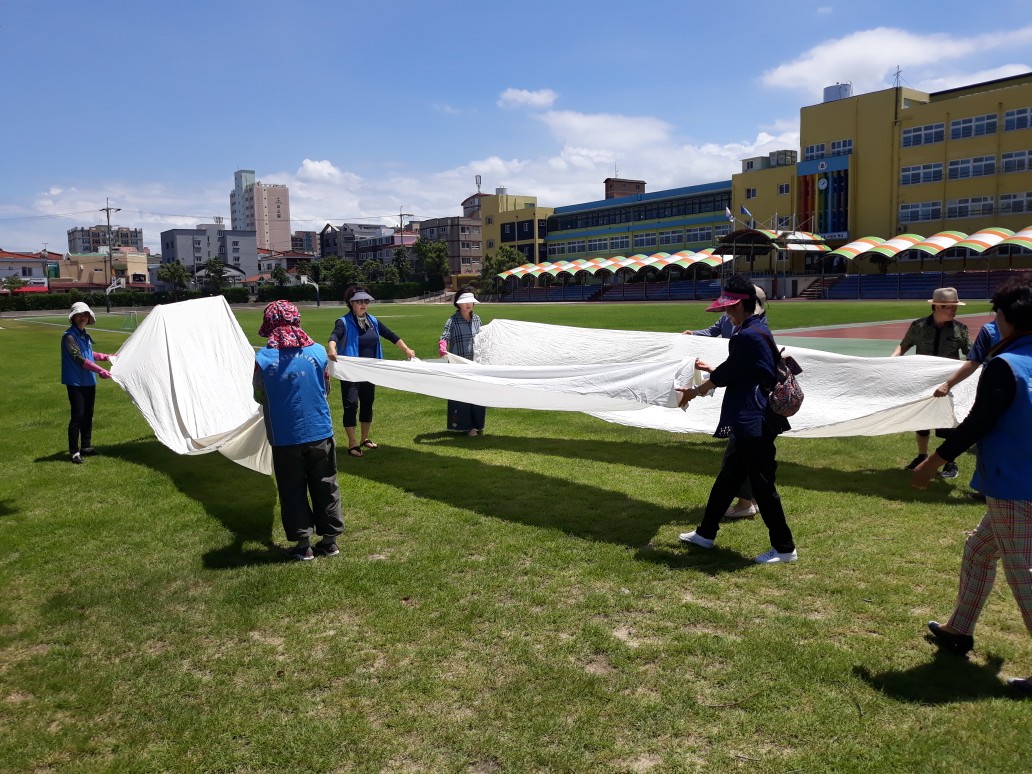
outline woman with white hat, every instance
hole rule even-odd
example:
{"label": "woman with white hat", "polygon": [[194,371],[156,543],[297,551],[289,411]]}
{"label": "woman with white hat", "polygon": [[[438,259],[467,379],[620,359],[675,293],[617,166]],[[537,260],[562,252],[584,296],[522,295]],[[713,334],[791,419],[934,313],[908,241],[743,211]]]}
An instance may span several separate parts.
{"label": "woman with white hat", "polygon": [[97,379],[98,374],[103,380],[111,377],[110,372],[97,365],[95,361],[111,361],[112,356],[94,350],[92,340],[86,329],[86,324],[96,324],[96,319],[89,306],[83,302],[75,302],[67,316],[71,326],[63,333],[61,347],[61,367],[62,383],[66,386],[71,413],[68,429],[68,441],[71,460],[74,464],[82,464],[84,456],[91,456],[97,454],[92,445],[92,429]]}
{"label": "woman with white hat", "polygon": [[[474,351],[475,337],[481,328],[481,320],[474,311],[474,305],[478,303],[471,288],[465,288],[458,293],[453,301],[456,311],[446,322],[439,343],[439,352],[442,357],[449,353],[454,354],[469,360],[474,360]],[[450,400],[447,405],[447,428],[451,431],[464,432],[472,438],[484,432],[486,407]]]}

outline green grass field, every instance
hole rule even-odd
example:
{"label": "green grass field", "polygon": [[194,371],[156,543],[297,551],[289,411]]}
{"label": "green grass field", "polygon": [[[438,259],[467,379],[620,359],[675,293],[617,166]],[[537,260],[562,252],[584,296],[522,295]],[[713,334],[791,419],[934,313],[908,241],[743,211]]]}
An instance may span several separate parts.
{"label": "green grass field", "polygon": [[[971,660],[939,655],[925,637],[925,622],[951,610],[963,540],[983,512],[963,496],[974,458],[960,458],[962,478],[916,491],[901,468],[914,454],[912,435],[779,442],[779,487],[801,556],[795,565],[760,567],[749,559],[769,546],[760,520],[727,525],[714,551],[681,548],[676,535],[697,523],[723,451],[722,440],[624,428],[576,414],[489,409],[486,436],[474,439],[444,433],[444,401],[379,389],[373,436],[382,446],[359,460],[339,454],[347,528],[340,557],[295,564],[279,561],[283,539],[273,481],[214,455],[182,458],[161,446],[123,392],[109,381],[99,387],[94,439],[101,455],[78,467],[66,462],[67,399],[59,377],[58,344],[66,318],[0,318],[4,430],[0,442],[0,770],[22,772],[329,772],[1024,771],[1030,766],[1032,703],[1011,699],[999,676],[1032,673],[1032,644],[1002,577],[982,619]],[[477,309],[485,321],[502,317],[593,327],[679,331],[712,321],[699,304],[490,306]],[[928,313],[925,303],[785,303],[770,306],[772,328],[912,318]],[[372,309],[420,354],[431,358],[450,307],[381,305]],[[303,308],[304,328],[324,341],[341,307]],[[127,334],[97,329],[96,348],[114,352]],[[245,309],[237,317],[255,345],[261,310]],[[118,330],[121,317],[101,315],[97,328]],[[343,438],[337,389],[331,398],[339,439]]]}

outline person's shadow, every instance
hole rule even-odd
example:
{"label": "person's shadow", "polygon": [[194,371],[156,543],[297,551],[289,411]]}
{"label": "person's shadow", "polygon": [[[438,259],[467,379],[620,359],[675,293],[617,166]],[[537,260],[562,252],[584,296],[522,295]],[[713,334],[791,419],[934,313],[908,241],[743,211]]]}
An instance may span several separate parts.
{"label": "person's shadow", "polygon": [[1016,697],[998,677],[1004,659],[994,654],[989,654],[984,665],[938,649],[930,662],[906,669],[888,670],[873,674],[867,667],[860,665],[853,667],[853,673],[880,693],[898,700],[923,704],[941,704],[953,702],[972,701],[1000,697]]}
{"label": "person's shadow", "polygon": [[283,551],[271,540],[275,517],[277,496],[273,479],[242,467],[217,453],[201,455],[177,455],[152,437],[104,447],[103,454],[147,467],[168,476],[182,493],[197,501],[208,514],[216,518],[233,536],[229,544],[204,554],[203,565],[213,570],[283,561]]}
{"label": "person's shadow", "polygon": [[[489,464],[478,460],[472,447],[469,454],[459,457],[400,447],[389,447],[369,453],[361,461],[343,457],[345,452],[338,452],[340,472],[402,489],[421,498],[442,502],[463,510],[547,530],[556,529],[580,539],[613,543],[634,551],[640,560],[660,563],[675,569],[689,569],[714,576],[753,565],[751,558],[724,548],[704,549],[680,546],[675,542],[653,542],[660,528],[669,524],[692,525],[702,519],[702,504],[692,509],[671,508],[565,478],[562,465],[556,465],[555,475]],[[566,464],[576,465],[576,456]],[[346,508],[347,491],[342,492]],[[478,442],[463,435],[464,441]]]}

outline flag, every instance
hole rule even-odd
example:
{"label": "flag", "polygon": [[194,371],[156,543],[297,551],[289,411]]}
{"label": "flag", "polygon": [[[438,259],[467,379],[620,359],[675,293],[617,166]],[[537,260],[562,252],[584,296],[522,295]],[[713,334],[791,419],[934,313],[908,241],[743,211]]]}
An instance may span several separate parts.
{"label": "flag", "polygon": [[751,212],[743,205],[740,206],[741,212],[741,214],[747,217],[752,218],[753,218],[753,216]]}
{"label": "flag", "polygon": [[734,222],[734,217],[729,207],[727,205],[725,208],[726,215],[729,222]]}

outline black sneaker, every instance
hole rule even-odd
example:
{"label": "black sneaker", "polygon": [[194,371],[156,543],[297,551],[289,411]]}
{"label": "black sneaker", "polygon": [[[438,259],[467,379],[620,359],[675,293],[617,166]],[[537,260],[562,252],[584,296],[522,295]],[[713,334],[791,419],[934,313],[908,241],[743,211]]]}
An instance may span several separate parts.
{"label": "black sneaker", "polygon": [[292,561],[309,561],[314,559],[314,554],[311,547],[306,547],[294,546],[286,549],[287,558]]}
{"label": "black sneaker", "polygon": [[958,466],[953,462],[949,462],[944,465],[942,470],[939,474],[942,479],[956,479],[959,475]]}
{"label": "black sneaker", "polygon": [[71,455],[71,462],[74,464],[83,464],[83,460],[81,454],[82,453],[77,452]]}
{"label": "black sneaker", "polygon": [[335,541],[319,541],[312,549],[314,555],[318,557],[331,557],[339,555],[340,551]]}
{"label": "black sneaker", "polygon": [[90,446],[91,447],[85,447],[81,449],[81,454],[83,457],[92,456],[96,456],[97,452],[94,447]]}
{"label": "black sneaker", "polygon": [[919,454],[906,466],[905,470],[913,470],[926,460],[928,456],[927,454]]}

